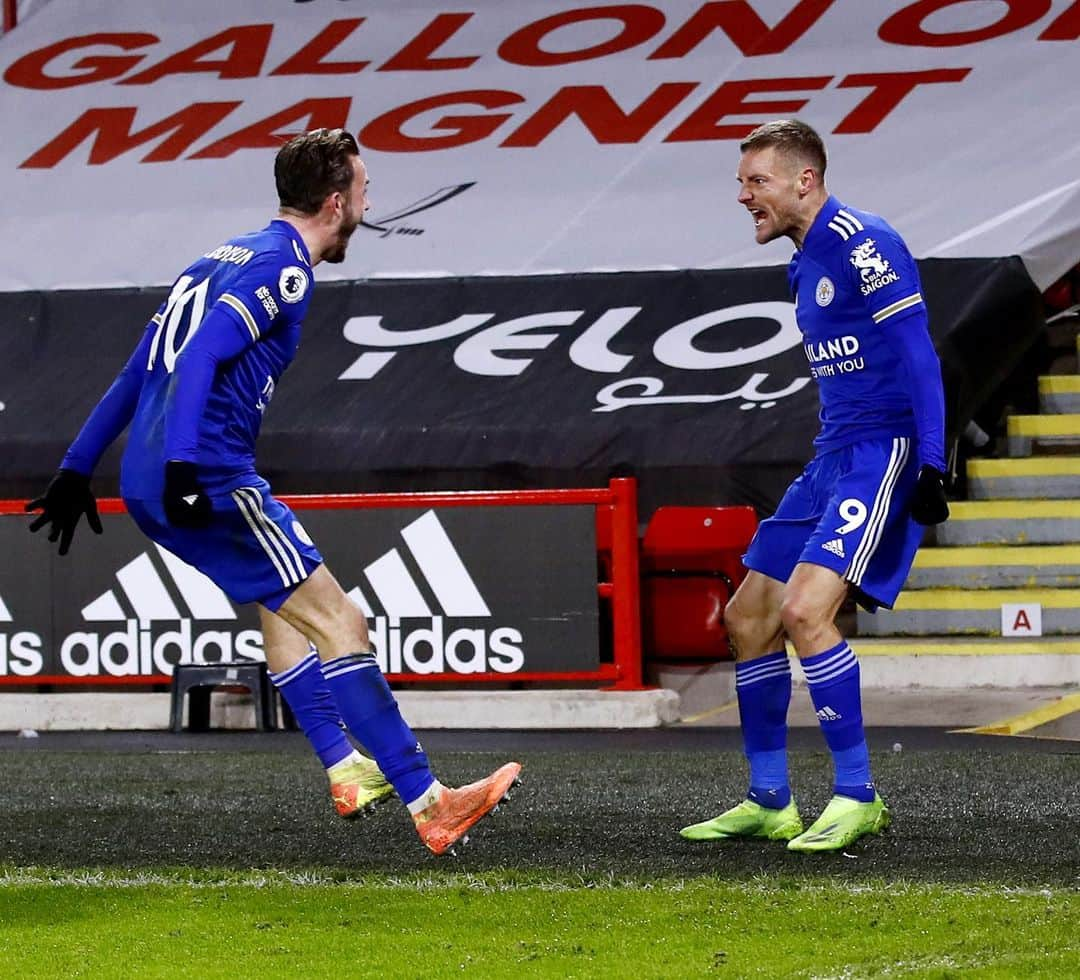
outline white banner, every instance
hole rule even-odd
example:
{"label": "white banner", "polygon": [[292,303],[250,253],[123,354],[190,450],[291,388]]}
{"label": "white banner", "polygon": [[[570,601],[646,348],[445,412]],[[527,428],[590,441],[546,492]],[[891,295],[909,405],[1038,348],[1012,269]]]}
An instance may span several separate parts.
{"label": "white banner", "polygon": [[726,268],[786,263],[790,243],[755,246],[750,219],[736,202],[737,141],[762,120],[797,115],[818,128],[830,147],[829,186],[843,201],[887,216],[921,258],[1021,255],[1036,282],[1045,287],[1080,257],[1080,0],[659,0],[591,5],[533,0],[475,0],[471,2],[336,0],[51,0],[0,41],[4,229],[0,291],[166,284],[194,257],[227,237],[260,227],[276,212],[272,158],[284,135],[319,126],[345,126],[358,136],[372,178],[372,230],[359,230],[345,264],[320,271],[321,278],[506,274],[675,268]]}

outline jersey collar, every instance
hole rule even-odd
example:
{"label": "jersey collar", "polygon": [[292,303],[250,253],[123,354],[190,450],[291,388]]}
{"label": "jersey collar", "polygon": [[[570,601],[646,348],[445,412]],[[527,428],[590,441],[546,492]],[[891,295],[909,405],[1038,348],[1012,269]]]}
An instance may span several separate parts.
{"label": "jersey collar", "polygon": [[815,249],[818,244],[829,241],[827,236],[834,234],[829,228],[829,223],[835,218],[837,212],[845,206],[834,196],[830,195],[815,218],[804,239],[802,251]]}
{"label": "jersey collar", "polygon": [[310,254],[306,245],[302,237],[295,227],[290,223],[281,219],[274,219],[269,226],[283,232],[290,238],[293,244],[293,250],[296,254],[298,259],[311,268]]}

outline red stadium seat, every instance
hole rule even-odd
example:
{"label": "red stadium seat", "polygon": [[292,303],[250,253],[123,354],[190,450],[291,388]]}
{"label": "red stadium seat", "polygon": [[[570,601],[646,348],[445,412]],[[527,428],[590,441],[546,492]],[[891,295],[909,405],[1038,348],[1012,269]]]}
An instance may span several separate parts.
{"label": "red stadium seat", "polygon": [[730,659],[732,655],[723,618],[724,607],[747,572],[740,561],[758,525],[753,507],[659,507],[648,524],[642,544],[641,563],[643,643],[646,658],[653,661],[676,662],[707,662]]}

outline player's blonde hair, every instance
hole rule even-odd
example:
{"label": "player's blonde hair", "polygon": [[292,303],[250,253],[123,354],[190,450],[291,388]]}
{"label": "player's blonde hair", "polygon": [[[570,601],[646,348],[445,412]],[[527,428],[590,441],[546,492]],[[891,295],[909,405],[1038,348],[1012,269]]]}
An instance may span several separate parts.
{"label": "player's blonde hair", "polygon": [[763,124],[752,131],[740,144],[740,152],[753,151],[775,146],[790,159],[810,165],[820,177],[824,178],[827,162],[827,156],[824,142],[816,131],[806,123],[796,119],[782,119]]}

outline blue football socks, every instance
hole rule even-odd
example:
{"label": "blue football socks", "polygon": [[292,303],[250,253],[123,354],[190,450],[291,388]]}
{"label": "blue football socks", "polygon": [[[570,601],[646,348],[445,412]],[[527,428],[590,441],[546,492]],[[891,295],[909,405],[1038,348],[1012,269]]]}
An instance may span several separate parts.
{"label": "blue football socks", "polygon": [[787,714],[791,696],[791,672],[786,652],[782,650],[753,660],[736,663],[736,687],[744,746],[750,769],[749,799],[765,807],[781,809],[789,804],[791,795],[788,777],[786,745],[787,737]]}
{"label": "blue football socks", "polygon": [[323,765],[327,769],[351,755],[354,750],[344,732],[338,707],[323,677],[317,654],[313,652],[291,668],[270,676]]}
{"label": "blue football socks", "polygon": [[401,715],[396,701],[373,655],[368,652],[344,655],[322,664],[322,672],[350,732],[370,753],[403,802],[409,804],[423,796],[435,781],[425,753]]}
{"label": "blue football socks", "polygon": [[811,696],[822,731],[833,758],[835,774],[834,794],[848,797],[863,802],[871,802],[876,794],[870,772],[869,757],[863,727],[860,691],[860,674],[857,658],[845,640],[838,645],[801,661]]}

